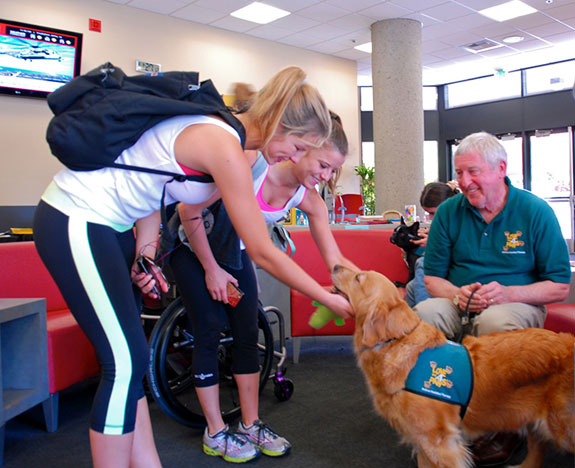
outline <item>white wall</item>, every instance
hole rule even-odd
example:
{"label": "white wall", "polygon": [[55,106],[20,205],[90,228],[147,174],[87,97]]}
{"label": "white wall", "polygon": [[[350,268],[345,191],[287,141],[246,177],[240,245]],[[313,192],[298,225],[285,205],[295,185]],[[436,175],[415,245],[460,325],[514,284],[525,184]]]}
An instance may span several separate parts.
{"label": "white wall", "polygon": [[[309,83],[318,87],[329,107],[340,115],[350,142],[350,151],[338,189],[344,192],[359,192],[359,179],[353,174],[353,166],[359,164],[360,152],[359,108],[357,93],[357,74],[355,62],[284,45],[101,0],[0,0],[0,18],[81,32],[84,36],[81,73],[84,73],[109,60],[129,74],[135,74],[135,59],[143,60],[161,64],[164,71],[185,69],[199,71],[201,80],[211,78],[220,92],[226,94],[231,92],[233,83],[239,81],[253,84],[257,90],[276,72],[287,65],[298,65],[307,72]],[[52,176],[61,166],[51,154],[45,139],[45,131],[51,115],[45,99],[0,95],[0,153],[2,160],[0,176],[0,205],[35,205]],[[89,17],[102,21],[102,33],[88,31]]]}

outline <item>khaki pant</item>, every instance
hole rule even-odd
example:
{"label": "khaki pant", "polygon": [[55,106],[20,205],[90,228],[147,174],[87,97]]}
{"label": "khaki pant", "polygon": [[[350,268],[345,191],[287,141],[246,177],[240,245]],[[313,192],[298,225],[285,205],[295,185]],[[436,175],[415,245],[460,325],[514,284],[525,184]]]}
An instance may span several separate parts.
{"label": "khaki pant", "polygon": [[[506,303],[508,304],[494,305],[487,308],[480,314],[473,317],[472,334],[476,336],[502,331],[507,331],[526,328],[542,328],[546,317],[546,310],[544,306],[537,306],[521,303]],[[460,316],[462,312],[447,298],[430,298],[416,305],[414,309],[421,319],[433,325],[446,334],[447,338],[453,340],[459,335],[462,326]]]}

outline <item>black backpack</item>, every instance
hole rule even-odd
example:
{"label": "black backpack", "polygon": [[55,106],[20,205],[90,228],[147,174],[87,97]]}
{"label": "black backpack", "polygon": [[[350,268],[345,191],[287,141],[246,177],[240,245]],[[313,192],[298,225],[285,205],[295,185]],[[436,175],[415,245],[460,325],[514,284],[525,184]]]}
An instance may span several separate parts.
{"label": "black backpack", "polygon": [[171,176],[178,180],[194,180],[202,182],[213,182],[212,176],[193,175],[187,176],[155,169],[119,164],[115,162],[121,152],[133,145],[144,132],[165,119],[180,115],[218,115],[239,133],[243,148],[245,141],[245,130],[242,124],[227,108],[211,80],[204,81],[198,86],[198,72],[168,72],[156,75],[126,76],[121,69],[108,62],[75,79],[48,95],[48,104],[54,115],[48,126],[46,137],[52,153],[68,168],[78,171],[87,171],[108,167],[112,167]]}

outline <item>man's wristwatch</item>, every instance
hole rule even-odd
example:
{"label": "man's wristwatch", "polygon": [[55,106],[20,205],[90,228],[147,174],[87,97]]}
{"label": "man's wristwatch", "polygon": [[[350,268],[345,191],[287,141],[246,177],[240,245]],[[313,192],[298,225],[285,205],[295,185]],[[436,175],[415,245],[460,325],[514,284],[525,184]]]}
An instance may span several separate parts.
{"label": "man's wristwatch", "polygon": [[459,307],[459,293],[456,293],[452,301],[455,306],[458,307]]}

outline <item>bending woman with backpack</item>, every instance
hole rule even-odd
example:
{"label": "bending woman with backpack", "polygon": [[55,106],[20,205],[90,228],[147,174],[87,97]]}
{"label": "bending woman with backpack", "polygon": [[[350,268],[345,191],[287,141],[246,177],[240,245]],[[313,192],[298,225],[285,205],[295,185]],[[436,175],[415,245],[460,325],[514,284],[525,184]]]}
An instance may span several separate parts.
{"label": "bending woman with backpack", "polygon": [[[207,424],[203,437],[203,450],[207,455],[223,457],[227,461],[238,463],[252,460],[262,453],[269,456],[281,456],[287,454],[291,446],[287,441],[259,419],[258,299],[256,278],[251,261],[237,238],[225,245],[206,236],[206,231],[194,222],[188,222],[201,215],[196,206],[180,203],[178,207],[181,223],[180,235],[183,241],[189,240],[189,248],[176,247],[170,255],[170,265],[194,331],[194,349],[192,367],[196,392]],[[252,169],[257,200],[267,222],[279,221],[293,208],[298,207],[307,214],[310,227],[328,269],[340,264],[357,269],[340,251],[329,227],[327,207],[314,187],[321,182],[335,183],[334,176],[338,174],[348,152],[348,143],[338,115],[332,114],[332,131],[328,140],[322,147],[309,150],[296,164],[289,161],[270,166],[259,156]],[[222,418],[219,399],[218,350],[220,334],[226,322],[226,315],[234,338],[232,366],[240,397],[242,420],[233,432]],[[227,232],[231,228],[220,208],[211,231],[220,237],[231,239]],[[228,304],[228,282],[238,287],[245,294],[235,307]],[[249,156],[255,159],[257,153]]]}
{"label": "bending woman with backpack", "polygon": [[[161,463],[154,444],[151,424],[143,387],[148,358],[148,347],[140,320],[139,295],[135,291],[133,283],[145,294],[156,298],[155,287],[167,292],[167,284],[149,260],[155,258],[160,224],[160,207],[164,190],[166,204],[178,201],[208,205],[221,196],[235,229],[243,240],[252,259],[283,282],[331,308],[343,317],[349,317],[353,312],[347,300],[326,291],[284,254],[273,246],[253,192],[250,165],[241,145],[239,134],[220,118],[212,115],[185,115],[164,120],[142,134],[135,144],[122,152],[117,161],[124,164],[162,169],[181,174],[199,173],[212,176],[214,182],[176,181],[168,176],[111,168],[80,172],[64,169],[57,173],[43,195],[35,213],[34,230],[38,252],[58,285],[74,316],[94,346],[101,366],[101,380],[94,399],[90,432],[90,443],[94,468],[160,467]],[[269,164],[283,160],[298,159],[307,149],[321,145],[331,131],[329,112],[316,89],[305,83],[305,73],[297,67],[290,67],[278,73],[262,88],[250,110],[237,116],[246,131],[245,149],[261,149]],[[142,257],[152,269],[147,273],[140,272],[137,260]]]}

